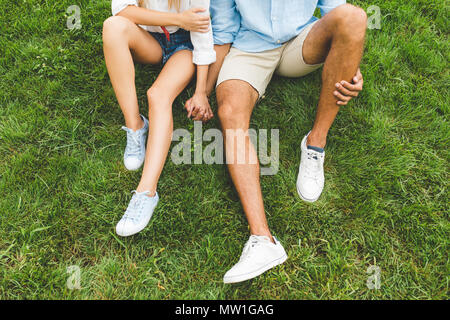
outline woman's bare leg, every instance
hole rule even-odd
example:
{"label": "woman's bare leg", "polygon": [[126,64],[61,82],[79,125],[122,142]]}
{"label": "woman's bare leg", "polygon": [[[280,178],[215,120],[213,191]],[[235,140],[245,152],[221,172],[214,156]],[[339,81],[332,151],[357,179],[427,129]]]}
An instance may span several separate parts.
{"label": "woman's bare leg", "polygon": [[175,99],[187,85],[193,76],[196,68],[192,62],[192,52],[185,49],[174,54],[167,62],[156,80],[147,93],[149,105],[149,135],[146,154],[142,176],[137,189],[138,192],[146,191],[150,191],[150,197],[155,194],[159,177],[161,173],[168,153],[171,141],[173,128],[172,105]]}
{"label": "woman's bare leg", "polygon": [[135,85],[135,72],[133,58],[137,61],[143,63],[158,64],[162,58],[162,50],[158,42],[147,32],[126,18],[118,16],[114,16],[105,20],[103,27],[103,44],[106,66],[119,104],[123,113],[125,120],[125,125],[129,128],[135,131],[139,129],[144,125],[139,115],[139,110]]}

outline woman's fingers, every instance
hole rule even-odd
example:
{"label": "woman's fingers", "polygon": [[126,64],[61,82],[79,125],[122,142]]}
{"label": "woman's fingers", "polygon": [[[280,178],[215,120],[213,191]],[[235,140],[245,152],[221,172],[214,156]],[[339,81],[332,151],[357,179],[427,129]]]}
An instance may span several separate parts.
{"label": "woman's fingers", "polygon": [[196,23],[198,25],[209,24],[210,17],[207,15],[205,15],[197,14],[205,11],[205,9],[201,8],[195,8],[191,10],[195,15],[194,16],[196,20],[195,24]]}
{"label": "woman's fingers", "polygon": [[205,122],[210,120],[213,116],[213,115],[211,110],[208,110],[205,115],[203,119],[204,122],[205,120]]}
{"label": "woman's fingers", "polygon": [[201,108],[195,105],[194,104],[193,109],[194,109],[192,113],[192,119],[195,121],[197,121],[199,117],[202,113],[202,112]]}
{"label": "woman's fingers", "polygon": [[185,107],[188,113],[187,117],[190,118],[190,117],[192,113],[192,100],[190,99],[186,102]]}
{"label": "woman's fingers", "polygon": [[204,115],[202,111],[199,111],[193,120],[195,121],[199,121],[202,120]]}
{"label": "woman's fingers", "polygon": [[191,106],[192,98],[188,99],[185,103],[185,109],[188,110],[189,110]]}
{"label": "woman's fingers", "polygon": [[209,17],[204,17],[202,16],[197,23],[196,22],[198,32],[202,32],[204,33],[209,31],[210,27],[210,22]]}
{"label": "woman's fingers", "polygon": [[200,32],[206,32],[203,28],[209,28],[210,23],[210,19],[208,15],[198,14],[207,11],[203,8],[194,8],[185,11],[181,13],[182,20],[180,26],[181,27],[189,31]]}
{"label": "woman's fingers", "polygon": [[202,28],[209,28],[210,22],[209,24],[209,19],[205,20],[200,20],[195,23],[197,27]]}
{"label": "woman's fingers", "polygon": [[201,24],[209,24],[209,20],[210,20],[209,16],[198,15],[198,23]]}
{"label": "woman's fingers", "polygon": [[188,116],[189,118],[194,117],[195,117],[198,111],[195,105],[192,105],[191,110]]}
{"label": "woman's fingers", "polygon": [[192,30],[192,31],[197,32],[205,33],[209,31],[210,30],[210,26],[209,21],[206,23],[197,23],[195,27]]}
{"label": "woman's fingers", "polygon": [[206,10],[206,9],[199,7],[195,7],[197,8],[192,8],[191,11],[195,13],[199,13],[207,11]]}
{"label": "woman's fingers", "polygon": [[209,31],[209,27],[207,28],[196,28],[191,30],[191,31],[196,32],[203,33],[207,33]]}
{"label": "woman's fingers", "polygon": [[209,30],[210,29],[209,26],[207,27],[202,27],[198,29],[198,32],[205,33],[207,33]]}
{"label": "woman's fingers", "polygon": [[192,120],[197,121],[206,121],[210,120],[213,116],[213,111],[209,108],[204,107],[196,105],[191,98],[185,103],[185,107],[188,112],[188,118],[192,118]]}

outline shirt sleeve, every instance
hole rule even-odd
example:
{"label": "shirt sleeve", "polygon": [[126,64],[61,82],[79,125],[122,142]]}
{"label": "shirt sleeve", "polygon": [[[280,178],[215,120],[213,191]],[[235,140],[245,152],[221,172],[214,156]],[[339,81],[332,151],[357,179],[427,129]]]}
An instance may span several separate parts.
{"label": "shirt sleeve", "polygon": [[112,0],[112,15],[117,15],[117,14],[128,6],[131,5],[138,6],[138,4],[137,0]]}
{"label": "shirt sleeve", "polygon": [[218,45],[233,43],[240,28],[241,20],[239,12],[237,10],[235,0],[211,0],[210,10],[212,17],[212,27],[213,31],[214,43]]}
{"label": "shirt sleeve", "polygon": [[346,3],[346,0],[319,0],[318,3],[318,8],[320,9],[321,15],[322,17],[328,13],[335,8],[341,5]]}
{"label": "shirt sleeve", "polygon": [[[193,53],[193,63],[197,65],[208,65],[214,63],[216,60],[216,53],[214,49],[213,32],[211,26],[207,33],[194,32],[190,32],[191,40],[194,48]],[[210,0],[191,0],[191,8],[198,7],[205,8],[207,11],[200,13],[208,16],[210,15],[209,8],[210,4]]]}

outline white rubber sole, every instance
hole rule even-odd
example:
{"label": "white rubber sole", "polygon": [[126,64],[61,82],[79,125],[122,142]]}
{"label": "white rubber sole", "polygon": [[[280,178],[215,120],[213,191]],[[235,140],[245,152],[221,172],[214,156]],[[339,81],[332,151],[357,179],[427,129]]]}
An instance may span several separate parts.
{"label": "white rubber sole", "polygon": [[140,169],[144,163],[144,160],[141,161],[138,165],[132,166],[128,165],[127,167],[125,159],[123,159],[123,163],[125,168],[129,171],[136,171]]}
{"label": "white rubber sole", "polygon": [[116,226],[116,234],[122,237],[128,237],[136,234],[140,232],[145,229],[146,225],[145,227],[137,229],[137,230],[130,233],[125,233],[119,232],[119,231]]}
{"label": "white rubber sole", "polygon": [[151,215],[150,217],[146,223],[142,225],[138,228],[130,232],[123,232],[123,230],[119,230],[116,224],[116,234],[122,237],[128,237],[136,234],[144,230],[148,225],[151,219]]}
{"label": "white rubber sole", "polygon": [[275,260],[255,271],[241,275],[237,276],[224,278],[223,280],[225,284],[236,283],[252,279],[273,268],[274,267],[283,263],[288,259],[287,255],[286,254],[283,256]]}
{"label": "white rubber sole", "polygon": [[299,196],[303,201],[307,202],[312,203],[316,201],[320,198],[320,196],[322,193],[322,192],[320,193],[318,197],[317,197],[314,199],[310,199],[303,196],[299,189],[298,185],[296,185],[297,192]]}

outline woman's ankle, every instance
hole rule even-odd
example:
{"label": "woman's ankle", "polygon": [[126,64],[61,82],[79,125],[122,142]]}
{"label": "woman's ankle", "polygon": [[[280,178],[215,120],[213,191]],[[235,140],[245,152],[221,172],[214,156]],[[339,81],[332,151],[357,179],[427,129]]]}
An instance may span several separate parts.
{"label": "woman's ankle", "polygon": [[144,126],[144,122],[141,116],[140,115],[136,118],[134,117],[131,119],[126,119],[125,122],[125,126],[130,129],[134,131],[136,131],[143,128]]}
{"label": "woman's ankle", "polygon": [[154,197],[156,194],[156,189],[154,188],[152,188],[144,186],[138,186],[136,190],[136,191],[140,193],[143,192],[149,192],[148,196],[150,197]]}

